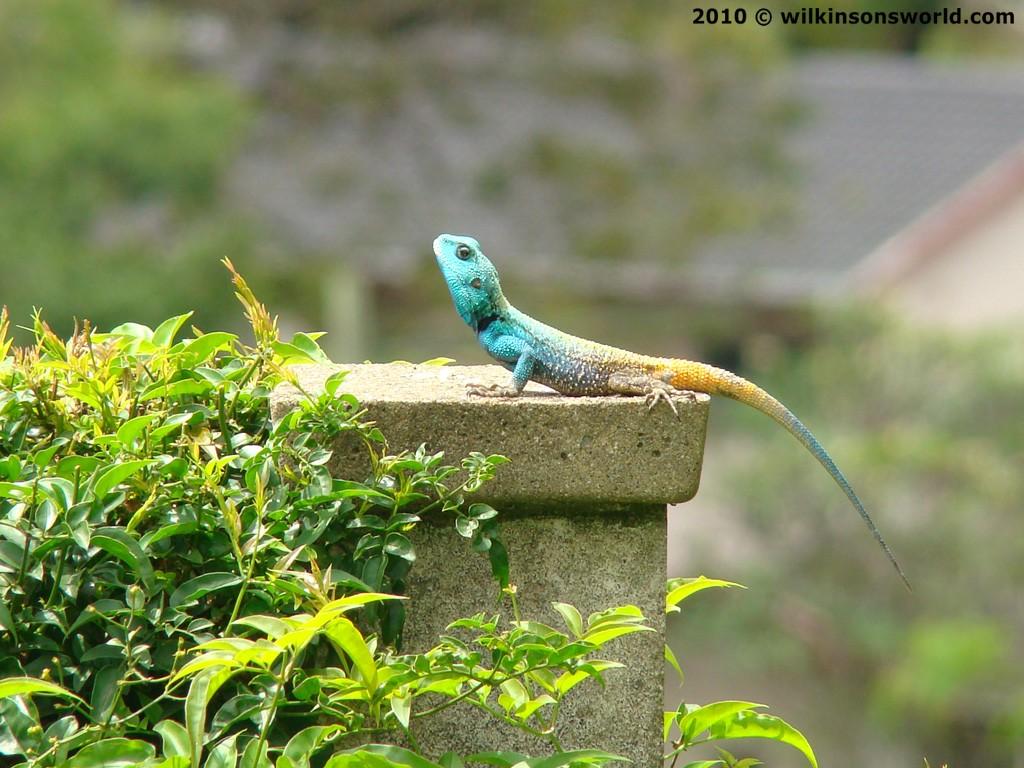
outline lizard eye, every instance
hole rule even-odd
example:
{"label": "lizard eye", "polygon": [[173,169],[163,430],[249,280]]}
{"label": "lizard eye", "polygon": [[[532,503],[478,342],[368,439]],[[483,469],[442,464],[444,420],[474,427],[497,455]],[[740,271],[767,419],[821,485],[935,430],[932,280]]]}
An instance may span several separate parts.
{"label": "lizard eye", "polygon": [[472,251],[469,246],[464,244],[457,245],[457,247],[455,252],[457,257],[462,260],[466,260],[470,258]]}
{"label": "lizard eye", "polygon": [[478,277],[471,279],[470,285],[475,289],[479,289],[482,286],[481,279]]}

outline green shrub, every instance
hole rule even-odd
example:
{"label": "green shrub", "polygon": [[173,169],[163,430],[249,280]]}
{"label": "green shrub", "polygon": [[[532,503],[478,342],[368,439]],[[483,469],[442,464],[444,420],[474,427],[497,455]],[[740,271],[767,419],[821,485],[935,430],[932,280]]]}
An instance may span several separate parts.
{"label": "green shrub", "polygon": [[[534,759],[511,752],[472,756],[468,759],[509,768],[605,765],[622,759],[597,749],[564,750],[556,730],[561,703],[577,686],[622,665],[594,658],[607,642],[649,629],[638,608],[623,605],[583,618],[573,606],[556,602],[564,630],[521,617],[493,507],[464,499],[489,479],[504,457],[471,454],[456,467],[423,448],[395,455],[337,374],[275,421],[270,418],[267,395],[280,383],[299,387],[288,364],[326,361],[312,333],[282,342],[274,321],[236,273],[235,285],[256,339],[250,348],[231,333],[198,331],[179,341],[189,315],[174,316],[154,329],[130,323],[101,334],[84,325],[66,342],[35,315],[33,347],[12,349],[6,310],[0,313],[0,755],[24,768],[144,765],[153,768],[363,767],[458,768],[463,761],[451,753],[436,764],[419,753],[411,723],[457,704],[472,706],[547,743],[553,755]],[[425,514],[448,515],[457,536],[488,557],[497,585],[512,602],[512,620],[483,614],[454,621],[432,650],[402,654],[403,588],[416,554],[408,534]],[[692,746],[725,738],[763,736],[792,744],[814,765],[814,755],[800,733],[748,702],[719,702],[666,713],[666,739],[674,726],[673,764]],[[344,433],[364,447],[370,470],[360,480],[335,477],[327,445]],[[704,578],[670,582],[666,610],[698,590],[732,584]],[[750,765],[726,754],[698,765]]]}
{"label": "green shrub", "polygon": [[[449,514],[476,550],[487,553],[499,584],[508,584],[508,566],[491,507],[462,500],[489,478],[503,457],[472,454],[455,468],[424,449],[394,456],[355,398],[341,391],[342,373],[273,424],[266,403],[272,386],[293,380],[286,364],[325,360],[313,335],[297,334],[289,343],[279,340],[275,323],[236,274],[236,285],[257,342],[245,347],[234,334],[193,330],[190,338],[177,341],[189,315],[177,316],[153,329],[130,323],[100,334],[85,324],[65,343],[36,315],[34,347],[11,350],[6,312],[0,327],[0,646],[0,753],[24,758],[25,766],[72,765],[265,765],[308,765],[310,755],[339,736],[408,730],[410,720],[464,699],[557,745],[552,709],[577,684],[612,665],[587,658],[613,635],[646,630],[638,610],[628,607],[593,616],[579,639],[529,621],[500,626],[497,617],[475,617],[456,622],[472,643],[447,637],[426,654],[401,655],[396,648],[404,617],[400,595],[416,553],[407,535],[425,513]],[[334,477],[327,442],[344,432],[363,444],[372,470],[360,481]],[[430,694],[441,701],[412,714],[414,698]],[[521,682],[527,669],[550,690]],[[604,753],[574,756],[589,765]],[[358,624],[346,614],[362,606]]]}

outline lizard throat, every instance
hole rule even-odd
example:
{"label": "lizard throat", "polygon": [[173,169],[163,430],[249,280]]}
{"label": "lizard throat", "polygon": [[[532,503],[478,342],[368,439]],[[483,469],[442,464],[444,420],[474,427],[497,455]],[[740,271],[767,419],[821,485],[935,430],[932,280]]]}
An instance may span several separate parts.
{"label": "lizard throat", "polygon": [[475,328],[477,334],[482,333],[494,322],[500,319],[500,315],[493,313],[476,321]]}

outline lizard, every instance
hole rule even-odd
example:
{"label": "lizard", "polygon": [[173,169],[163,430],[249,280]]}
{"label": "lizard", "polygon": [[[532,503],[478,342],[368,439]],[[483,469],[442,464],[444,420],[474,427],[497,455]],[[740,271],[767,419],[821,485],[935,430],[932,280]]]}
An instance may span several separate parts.
{"label": "lizard", "polygon": [[494,397],[517,397],[531,379],[564,395],[579,396],[627,395],[644,396],[650,409],[663,400],[676,413],[674,398],[694,391],[731,398],[759,410],[780,424],[814,456],[846,495],[909,590],[911,585],[890,547],[845,476],[812,432],[781,402],[755,384],[727,370],[689,360],[647,356],[571,335],[534,319],[511,305],[502,291],[496,269],[472,236],[442,234],[432,242],[436,260],[460,317],[472,329],[485,351],[512,374],[510,384],[469,385],[468,390],[471,395]]}

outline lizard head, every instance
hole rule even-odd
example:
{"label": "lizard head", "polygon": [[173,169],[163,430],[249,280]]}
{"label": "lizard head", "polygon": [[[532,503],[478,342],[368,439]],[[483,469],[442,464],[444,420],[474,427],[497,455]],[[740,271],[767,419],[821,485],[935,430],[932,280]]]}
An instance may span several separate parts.
{"label": "lizard head", "polygon": [[483,253],[477,240],[468,236],[443,234],[434,239],[433,248],[437,262],[447,284],[456,308],[463,320],[473,328],[482,319],[492,314],[504,303],[496,269]]}

